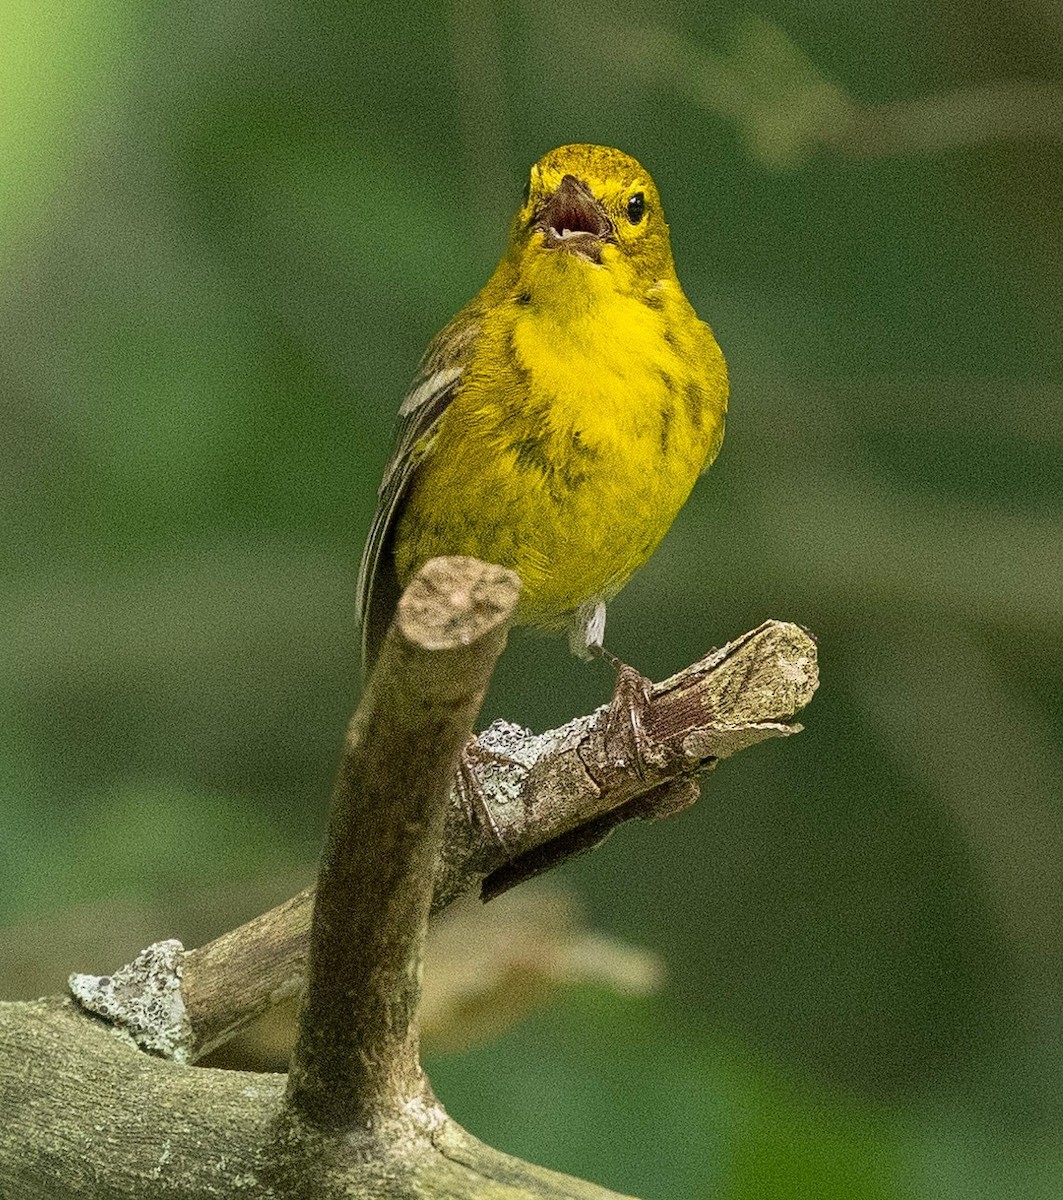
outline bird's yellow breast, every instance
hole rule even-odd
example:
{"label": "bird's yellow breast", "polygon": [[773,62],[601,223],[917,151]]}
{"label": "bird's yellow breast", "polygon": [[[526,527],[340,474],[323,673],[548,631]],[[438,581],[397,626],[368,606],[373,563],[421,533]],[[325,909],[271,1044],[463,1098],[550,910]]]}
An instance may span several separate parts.
{"label": "bird's yellow breast", "polygon": [[[659,543],[722,437],[727,374],[709,329],[697,321],[677,285],[656,302],[618,290],[611,274],[556,253],[528,276],[525,290],[488,310],[474,355],[417,472],[396,538],[396,564],[403,583],[426,559],[439,554],[467,554],[515,569],[523,585],[518,621],[557,627],[587,599],[610,599]],[[675,319],[678,304],[686,321]]]}

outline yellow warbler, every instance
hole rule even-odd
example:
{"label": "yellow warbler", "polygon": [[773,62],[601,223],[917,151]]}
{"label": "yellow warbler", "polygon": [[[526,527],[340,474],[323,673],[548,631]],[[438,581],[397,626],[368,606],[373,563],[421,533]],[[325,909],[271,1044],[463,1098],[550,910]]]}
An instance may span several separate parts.
{"label": "yellow warbler", "polygon": [[395,448],[385,474],[361,566],[359,598],[365,669],[372,667],[401,589],[423,563],[436,555],[468,555],[513,569],[523,582],[516,623],[568,631],[573,652],[583,657],[601,651],[606,605],[654,550],[722,442],[728,389],[725,361],[709,327],[699,320],[678,282],[658,191],[643,166],[617,149],[576,143],[553,150],[535,164],[503,258],[486,286],[435,339],[402,406]]}

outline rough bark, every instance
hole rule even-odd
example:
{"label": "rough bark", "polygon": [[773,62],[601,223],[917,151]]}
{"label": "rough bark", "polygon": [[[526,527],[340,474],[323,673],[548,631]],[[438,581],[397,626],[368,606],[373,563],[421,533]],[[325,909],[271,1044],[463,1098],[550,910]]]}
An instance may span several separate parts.
{"label": "rough bark", "polygon": [[[479,768],[480,783],[501,841],[471,822],[457,796],[451,795],[433,898],[433,912],[440,912],[460,896],[479,888],[489,897],[601,842],[614,827],[628,820],[668,816],[692,804],[699,795],[698,779],[724,758],[764,740],[798,732],[801,726],[788,721],[809,702],[818,682],[816,645],[809,633],[794,624],[770,620],[653,687],[645,731],[648,742],[642,773],[610,756],[605,739],[606,707],[540,735],[498,720],[478,740],[487,752]],[[184,953],[180,964],[187,1036],[170,1054],[182,1062],[201,1058],[277,1003],[300,992],[305,972],[314,889],[310,888],[204,946]],[[90,1011],[100,1012],[90,977],[79,976],[76,994]],[[129,1032],[140,1038],[138,1010],[134,1010]],[[160,1032],[151,1030],[152,1048],[162,1053]],[[114,1016],[109,987],[102,996],[109,1016]]]}
{"label": "rough bark", "polygon": [[[0,1196],[18,1198],[204,1197],[240,1195],[321,1200],[342,1196],[608,1200],[612,1193],[509,1158],[479,1143],[446,1116],[420,1074],[415,1020],[420,958],[428,915],[479,884],[492,894],[598,841],[620,821],[675,812],[698,795],[694,775],[741,748],[799,728],[784,723],[808,701],[816,684],[815,645],[798,627],[770,622],[652,689],[643,762],[627,761],[608,740],[604,709],[540,737],[499,722],[482,738],[482,784],[496,832],[484,832],[448,794],[455,762],[474,720],[517,595],[513,576],[470,560],[435,560],[410,587],[344,746],[317,893],[309,891],[195,952],[162,942],[110,977],[72,977],[76,999],[0,1004]],[[307,990],[290,1077],[218,1071],[186,1065],[272,1003],[303,988]]]}
{"label": "rough bark", "polygon": [[289,1072],[289,1104],[303,1119],[326,1128],[357,1128],[399,1118],[411,1104],[433,1104],[420,1067],[416,1020],[424,945],[451,781],[461,752],[470,738],[521,587],[513,572],[464,559],[436,559],[419,572],[403,595],[364,696],[348,731],[332,801],[327,838],[312,915],[307,983],[298,1039]]}
{"label": "rough bark", "polygon": [[[205,1200],[238,1197],[272,1200],[318,1197],[377,1200],[617,1200],[615,1193],[516,1160],[485,1147],[440,1112],[425,1113],[421,1136],[412,1136],[407,1129],[380,1129],[378,1137],[295,1135],[282,1119],[286,1077],[177,1065],[141,1051],[127,1038],[80,1011],[71,1000],[56,999],[0,1004],[0,1195],[6,1200]],[[315,1170],[304,1172],[307,1156],[315,1158]]]}

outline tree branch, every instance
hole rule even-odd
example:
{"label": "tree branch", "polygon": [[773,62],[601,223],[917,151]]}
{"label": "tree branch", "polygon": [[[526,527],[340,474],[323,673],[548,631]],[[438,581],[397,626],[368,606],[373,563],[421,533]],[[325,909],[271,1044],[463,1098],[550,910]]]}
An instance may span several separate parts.
{"label": "tree branch", "polygon": [[[449,783],[504,638],[519,586],[511,573],[470,560],[435,560],[420,571],[401,601],[384,653],[349,731],[335,793],[311,927],[307,990],[295,1059],[286,1088],[280,1078],[183,1066],[140,1051],[129,1031],[58,999],[0,1006],[0,1195],[37,1200],[150,1196],[155,1200],[242,1194],[282,1200],[414,1200],[608,1200],[612,1193],[514,1160],[476,1142],[436,1104],[419,1068],[414,1020],[419,988],[420,955],[429,914]],[[172,963],[179,948],[161,944],[117,977],[97,980],[98,996],[114,1010],[138,1012],[141,1039],[161,1001],[169,1030],[180,1030],[187,1015],[173,1004],[183,971]]]}
{"label": "tree branch", "polygon": [[[479,774],[484,795],[505,848],[470,822],[456,797],[451,796],[432,903],[433,911],[442,911],[457,897],[481,886],[491,896],[600,842],[618,824],[628,820],[666,816],[694,802],[699,792],[696,776],[714,768],[718,761],[761,741],[797,732],[801,726],[787,723],[809,702],[818,682],[815,642],[806,631],[790,623],[769,621],[653,687],[646,732],[650,742],[644,775],[609,759],[602,732],[604,708],[539,736],[505,722],[495,722],[480,738],[481,745],[501,757],[486,757]],[[278,1002],[300,992],[305,974],[314,889],[307,889],[285,903],[183,956],[181,992],[186,1012],[188,1037],[177,1057],[200,1058]],[[75,993],[89,1011],[100,1011],[89,988]]]}
{"label": "tree branch", "polygon": [[[53,999],[0,1003],[0,1194],[6,1200],[198,1200],[241,1196],[253,1200],[603,1200],[623,1200],[611,1191],[505,1156],[483,1145],[442,1114],[429,1140],[416,1145],[398,1140],[387,1154],[387,1143],[347,1134],[279,1140],[276,1131],[284,1100],[285,1076],[177,1065],[141,1051],[102,1022],[86,1016],[70,1000]],[[323,1169],[309,1180],[302,1171],[308,1154],[315,1154]]]}
{"label": "tree branch", "polygon": [[464,559],[434,559],[421,570],[404,593],[368,688],[348,732],[335,789],[311,926],[306,995],[289,1075],[288,1102],[303,1118],[321,1126],[366,1127],[382,1119],[400,1116],[414,1098],[429,1095],[419,1063],[415,1016],[420,994],[420,969],[449,790],[461,750],[468,741],[519,595],[519,579],[510,571]]}
{"label": "tree branch", "polygon": [[[0,1005],[0,1194],[43,1200],[148,1196],[162,1200],[237,1193],[300,1200],[432,1198],[474,1200],[609,1200],[611,1193],[501,1155],[468,1136],[435,1102],[418,1065],[415,1017],[420,956],[428,914],[479,884],[494,893],[594,843],[622,819],[665,815],[693,801],[696,772],[750,744],[797,729],[787,723],[816,687],[815,643],[798,627],[770,622],[652,689],[643,770],[613,759],[604,735],[604,709],[540,737],[501,722],[486,733],[482,784],[499,838],[486,835],[447,794],[459,752],[474,719],[516,597],[516,578],[467,559],[430,563],[407,592],[375,673],[345,741],[317,894],[307,892],[192,954],[162,942],[110,977],[76,976],[71,985],[81,1005],[55,1000]],[[290,1080],[179,1065],[227,1035],[276,999],[300,989],[305,971],[307,992]]]}

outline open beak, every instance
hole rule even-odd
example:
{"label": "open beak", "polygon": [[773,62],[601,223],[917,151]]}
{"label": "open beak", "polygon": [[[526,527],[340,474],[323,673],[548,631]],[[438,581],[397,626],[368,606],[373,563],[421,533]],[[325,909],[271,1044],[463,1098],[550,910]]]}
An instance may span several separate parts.
{"label": "open beak", "polygon": [[602,247],[606,242],[615,242],[613,227],[602,206],[584,183],[572,175],[565,175],[559,187],[536,211],[534,228],[544,233],[544,247],[572,253],[595,263],[600,263]]}

